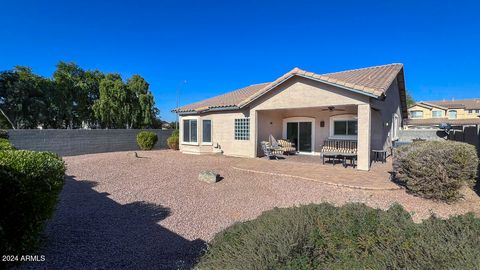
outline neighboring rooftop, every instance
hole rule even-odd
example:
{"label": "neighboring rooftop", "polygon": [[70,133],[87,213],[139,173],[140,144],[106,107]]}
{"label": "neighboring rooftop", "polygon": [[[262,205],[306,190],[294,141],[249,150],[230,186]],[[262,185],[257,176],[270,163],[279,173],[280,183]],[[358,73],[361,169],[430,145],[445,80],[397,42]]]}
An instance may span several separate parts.
{"label": "neighboring rooftop", "polygon": [[[377,66],[325,74],[317,74],[299,69],[295,68],[272,82],[251,85],[228,93],[190,104],[173,110],[176,112],[201,112],[214,109],[236,109],[244,107],[257,98],[261,96],[285,81],[294,76],[298,76],[308,78],[366,95],[377,98],[384,96],[387,89],[398,75],[401,74],[402,87],[404,86],[403,77],[403,64],[389,64],[387,65]],[[400,89],[404,92],[405,89]]]}
{"label": "neighboring rooftop", "polygon": [[470,99],[454,100],[434,101],[428,101],[428,103],[445,107],[451,109],[458,109],[458,108],[470,110],[468,109],[480,109],[480,98],[476,98],[474,99]]}

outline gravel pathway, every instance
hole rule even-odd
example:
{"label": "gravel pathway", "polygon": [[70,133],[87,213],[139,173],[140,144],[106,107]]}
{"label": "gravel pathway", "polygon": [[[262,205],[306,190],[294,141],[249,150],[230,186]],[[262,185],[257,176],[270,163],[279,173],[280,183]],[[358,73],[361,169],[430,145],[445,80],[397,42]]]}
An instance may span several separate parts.
{"label": "gravel pathway", "polygon": [[[268,209],[313,203],[328,202],[339,205],[349,202],[362,202],[373,207],[385,209],[395,202],[399,202],[419,220],[433,213],[444,217],[473,210],[479,213],[480,198],[470,192],[463,202],[452,205],[433,202],[408,195],[403,190],[381,191],[369,191],[331,186],[308,180],[247,172],[233,169],[242,159],[219,156],[202,156],[186,155],[175,151],[161,150],[146,152],[138,152],[140,158],[136,158],[127,152],[122,152],[66,157],[68,177],[55,216],[47,225],[45,247],[38,253],[46,256],[46,262],[23,265],[23,268],[64,269],[170,269],[189,268],[206,243],[218,232],[235,222],[252,219]],[[209,169],[220,173],[224,179],[215,185],[197,181],[198,172]]]}

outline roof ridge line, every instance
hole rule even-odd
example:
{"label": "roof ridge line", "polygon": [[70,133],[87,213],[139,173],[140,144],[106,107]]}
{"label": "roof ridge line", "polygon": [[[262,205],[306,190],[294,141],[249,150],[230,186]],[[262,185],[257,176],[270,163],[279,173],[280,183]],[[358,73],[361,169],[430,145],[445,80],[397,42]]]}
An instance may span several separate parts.
{"label": "roof ridge line", "polygon": [[373,69],[377,68],[390,66],[397,65],[401,65],[403,68],[403,64],[401,63],[389,63],[391,64],[386,64],[374,66],[367,67],[361,68],[352,69],[340,71],[326,73],[320,74],[318,75],[322,75],[333,74],[347,72],[363,70]]}

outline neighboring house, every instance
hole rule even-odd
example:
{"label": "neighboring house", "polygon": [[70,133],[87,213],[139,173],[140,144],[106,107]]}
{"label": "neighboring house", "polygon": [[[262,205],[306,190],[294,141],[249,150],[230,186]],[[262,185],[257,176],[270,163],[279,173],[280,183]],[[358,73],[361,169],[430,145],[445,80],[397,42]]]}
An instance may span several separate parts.
{"label": "neighboring house", "polygon": [[295,68],[272,82],[251,85],[228,93],[178,108],[172,111],[179,113],[180,129],[180,150],[185,153],[203,154],[219,152],[230,156],[253,157],[262,156],[260,141],[268,140],[270,133],[276,138],[286,138],[295,142],[297,150],[300,154],[318,154],[325,139],[331,138],[342,139],[353,139],[358,141],[358,169],[369,170],[371,149],[387,149],[396,138],[403,119],[407,117],[403,64],[390,64],[386,65],[325,74],[316,74]]}
{"label": "neighboring house", "polygon": [[440,101],[427,101],[418,102],[408,109],[409,117],[405,124],[409,128],[434,128],[443,123],[452,125],[453,126],[459,126],[476,125],[480,124],[480,99],[466,99],[462,100]]}

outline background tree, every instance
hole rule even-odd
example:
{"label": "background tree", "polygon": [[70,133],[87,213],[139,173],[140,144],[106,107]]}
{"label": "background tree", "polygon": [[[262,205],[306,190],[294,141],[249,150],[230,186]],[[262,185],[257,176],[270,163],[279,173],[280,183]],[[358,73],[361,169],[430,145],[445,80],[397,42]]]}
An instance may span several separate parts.
{"label": "background tree", "polygon": [[153,123],[159,110],[155,108],[154,98],[149,89],[149,85],[144,78],[139,75],[133,75],[127,82],[127,86],[132,95],[132,101],[133,111],[134,123],[135,127],[140,128],[150,127]]}
{"label": "background tree", "polygon": [[412,106],[416,103],[413,97],[409,92],[410,91],[406,91],[406,98],[407,108],[408,108]]}
{"label": "background tree", "polygon": [[[155,107],[154,98],[150,91],[148,82],[139,75],[134,75],[125,83],[120,74],[112,73],[106,75],[97,70],[91,71],[86,71],[74,63],[59,62],[51,80],[34,74],[29,67],[17,67],[13,70],[0,72],[0,107],[12,121],[15,128],[94,128],[98,127],[109,128],[151,128],[162,122],[158,117],[159,110]],[[9,128],[7,118],[0,116],[0,126]]]}
{"label": "background tree", "polygon": [[15,128],[37,128],[43,117],[42,113],[45,105],[43,101],[44,94],[42,91],[41,87],[45,79],[32,73],[31,69],[27,67],[18,66],[12,71],[5,71],[0,73],[0,107],[10,120]]}

